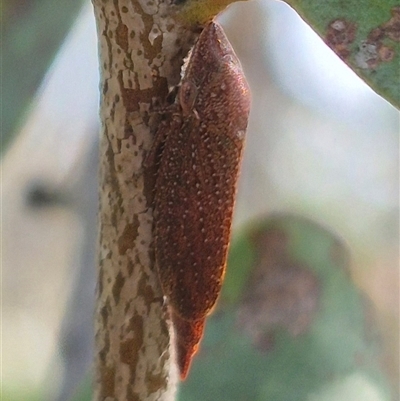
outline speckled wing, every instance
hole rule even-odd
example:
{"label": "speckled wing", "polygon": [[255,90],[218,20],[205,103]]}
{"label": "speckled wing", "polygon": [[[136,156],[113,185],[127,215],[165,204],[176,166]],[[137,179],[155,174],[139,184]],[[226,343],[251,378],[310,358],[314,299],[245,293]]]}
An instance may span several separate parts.
{"label": "speckled wing", "polygon": [[179,110],[164,127],[165,143],[160,160],[155,187],[155,247],[160,279],[164,291],[174,312],[184,319],[190,321],[202,319],[211,311],[219,295],[225,270],[237,184],[250,105],[249,90],[239,62],[221,28],[213,22],[206,26],[192,52],[178,96]]}

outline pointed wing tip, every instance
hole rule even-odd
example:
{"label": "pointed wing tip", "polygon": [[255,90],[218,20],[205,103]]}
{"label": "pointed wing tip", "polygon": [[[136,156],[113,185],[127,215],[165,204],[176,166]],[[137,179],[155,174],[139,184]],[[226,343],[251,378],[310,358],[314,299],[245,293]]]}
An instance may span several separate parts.
{"label": "pointed wing tip", "polygon": [[197,353],[201,339],[202,338],[205,324],[205,319],[201,319],[196,321],[186,321],[173,312],[172,317],[176,336],[177,358],[177,362],[180,374],[180,378],[182,381],[186,379],[189,371],[193,356]]}

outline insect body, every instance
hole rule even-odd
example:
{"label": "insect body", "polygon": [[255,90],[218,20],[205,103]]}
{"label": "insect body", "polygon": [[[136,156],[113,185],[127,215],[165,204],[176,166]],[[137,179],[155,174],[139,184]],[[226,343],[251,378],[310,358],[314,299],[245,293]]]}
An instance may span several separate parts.
{"label": "insect body", "polygon": [[192,357],[202,336],[205,319],[214,306],[220,292],[225,271],[237,183],[250,107],[249,89],[239,62],[221,27],[212,21],[203,30],[191,53],[176,99],[176,111],[161,125],[155,141],[163,144],[157,174],[154,199],[155,211],[155,251],[161,285],[169,303],[176,334],[178,361],[182,380],[186,377]]}

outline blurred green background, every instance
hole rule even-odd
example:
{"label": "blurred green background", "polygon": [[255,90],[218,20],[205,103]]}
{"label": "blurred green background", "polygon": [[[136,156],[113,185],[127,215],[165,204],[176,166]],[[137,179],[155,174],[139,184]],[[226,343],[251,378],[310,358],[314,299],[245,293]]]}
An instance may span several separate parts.
{"label": "blurred green background", "polygon": [[[205,336],[188,378],[180,387],[179,400],[218,400],[335,401],[350,400],[375,401],[398,401],[399,353],[399,112],[369,88],[341,62],[286,4],[272,1],[255,1],[235,4],[220,19],[242,63],[252,89],[253,105],[235,215],[234,233],[226,281],[218,307],[208,321]],[[56,4],[44,0],[28,2],[8,1],[2,2],[2,219],[3,305],[2,309],[3,365],[3,400],[89,400],[92,333],[97,196],[98,71],[94,20],[90,3],[79,1]]]}

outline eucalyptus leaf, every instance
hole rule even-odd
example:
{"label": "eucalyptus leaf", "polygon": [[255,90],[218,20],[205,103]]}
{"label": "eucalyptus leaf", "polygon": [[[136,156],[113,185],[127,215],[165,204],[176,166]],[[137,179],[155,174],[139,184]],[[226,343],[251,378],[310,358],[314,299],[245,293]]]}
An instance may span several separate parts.
{"label": "eucalyptus leaf", "polygon": [[325,42],[340,58],[374,90],[388,101],[400,109],[400,3],[396,0],[365,0],[361,2],[357,0],[348,0],[344,2],[340,0],[327,0],[322,2],[318,0],[284,0],[296,10],[299,14],[320,36]]}

